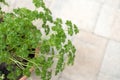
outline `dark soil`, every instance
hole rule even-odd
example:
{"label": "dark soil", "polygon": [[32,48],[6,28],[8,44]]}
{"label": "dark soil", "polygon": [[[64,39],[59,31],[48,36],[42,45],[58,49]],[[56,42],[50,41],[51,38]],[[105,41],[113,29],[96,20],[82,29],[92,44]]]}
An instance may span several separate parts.
{"label": "dark soil", "polygon": [[5,76],[6,77],[2,80],[10,80],[8,79],[7,78],[7,74],[8,76],[9,72],[7,69],[7,65],[5,63],[1,63],[0,66],[0,72],[1,76],[3,73]]}
{"label": "dark soil", "polygon": [[[10,71],[7,70],[7,65],[4,61],[3,63],[0,63],[0,75],[4,74],[4,77],[6,77],[2,80],[11,80],[7,78],[7,77],[10,72]],[[35,55],[33,54],[29,54],[29,56],[28,57],[32,59],[32,57],[33,59]],[[19,75],[21,76],[18,76],[16,80],[19,80],[22,76],[22,74]],[[21,61],[24,63],[27,63],[27,61],[25,60]],[[16,65],[12,65],[10,66],[14,66]],[[24,67],[26,67],[25,65]]]}
{"label": "dark soil", "polygon": [[0,17],[0,23],[3,22],[4,22],[3,19],[3,17]]}

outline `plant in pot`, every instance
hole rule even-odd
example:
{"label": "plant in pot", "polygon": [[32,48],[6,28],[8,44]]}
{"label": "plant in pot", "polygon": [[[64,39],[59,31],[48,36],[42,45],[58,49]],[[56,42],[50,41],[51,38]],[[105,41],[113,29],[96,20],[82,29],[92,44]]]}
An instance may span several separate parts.
{"label": "plant in pot", "polygon": [[[79,31],[76,25],[71,22],[72,21],[67,20],[64,22],[59,18],[53,19],[51,12],[45,5],[44,1],[42,0],[33,0],[33,4],[36,6],[35,10],[30,10],[26,8],[21,8],[13,9],[13,11],[8,13],[2,11],[2,7],[0,7],[0,80],[25,80],[29,77],[31,76],[31,72],[35,72],[36,75],[40,76],[40,80],[50,80],[52,76],[52,73],[56,75],[62,71],[63,71],[65,66],[73,64],[75,56],[76,49],[69,38],[71,36],[78,33]],[[40,25],[42,25],[39,29],[32,23],[37,20],[41,21],[40,22]],[[4,0],[0,0],[0,3],[3,4],[7,5],[7,4]],[[54,64],[56,62],[55,69],[52,68]],[[43,11],[39,11],[40,7]]]}

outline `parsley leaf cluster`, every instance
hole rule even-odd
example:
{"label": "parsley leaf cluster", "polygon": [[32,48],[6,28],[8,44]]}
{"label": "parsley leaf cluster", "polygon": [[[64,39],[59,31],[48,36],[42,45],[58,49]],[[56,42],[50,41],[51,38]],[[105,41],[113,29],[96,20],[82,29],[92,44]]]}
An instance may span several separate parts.
{"label": "parsley leaf cluster", "polygon": [[[7,70],[9,71],[9,75],[8,73],[7,78],[11,80],[15,80],[21,75],[25,75],[29,77],[31,75],[30,70],[33,67],[36,74],[36,75],[40,76],[41,80],[50,80],[54,72],[56,76],[59,72],[63,71],[65,66],[68,65],[73,64],[74,62],[75,55],[76,49],[74,45],[72,43],[68,36],[72,36],[78,33],[79,32],[78,27],[69,20],[68,20],[65,22],[61,21],[63,20],[59,18],[53,19],[51,11],[45,5],[44,1],[42,0],[33,0],[33,4],[35,5],[36,9],[34,10],[30,10],[26,8],[18,8],[13,10],[13,12],[7,13],[3,11],[0,8],[0,63],[5,63],[7,66]],[[41,20],[43,22],[39,24],[43,26],[39,29],[38,30],[37,26],[33,25],[33,21],[35,21],[36,20]],[[8,4],[4,1],[6,0],[0,0],[0,3],[4,3],[5,5]],[[38,11],[39,7],[43,9],[43,11]],[[55,70],[52,68],[55,63],[56,63],[55,67],[56,69]],[[1,75],[3,76],[4,79],[4,77],[1,71],[0,74]],[[62,27],[66,27],[67,30],[66,30]],[[41,31],[41,29],[42,27],[43,31]],[[37,49],[37,53],[36,51]],[[31,56],[32,54],[32,58]],[[56,62],[57,60],[57,64]]]}

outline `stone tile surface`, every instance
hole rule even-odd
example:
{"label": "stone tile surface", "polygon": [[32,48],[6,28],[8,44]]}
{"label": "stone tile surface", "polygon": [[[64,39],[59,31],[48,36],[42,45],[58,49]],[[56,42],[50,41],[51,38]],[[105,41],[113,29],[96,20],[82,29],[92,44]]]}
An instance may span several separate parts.
{"label": "stone tile surface", "polygon": [[110,42],[108,44],[105,55],[102,66],[100,72],[98,79],[99,80],[120,80],[120,64],[119,66],[120,62],[120,43],[115,41],[110,40]]}
{"label": "stone tile surface", "polygon": [[20,7],[25,7],[32,10],[35,9],[34,4],[33,6],[32,0],[24,0],[26,1],[20,0],[11,0],[13,1],[9,0],[6,0],[6,2],[10,5],[8,6],[3,6],[2,10],[6,12],[13,12],[11,11],[15,8],[20,8],[18,7],[22,8]]}
{"label": "stone tile surface", "polygon": [[96,76],[98,73],[101,65],[102,59],[104,55],[104,50],[107,40],[100,37],[98,37],[90,33],[89,33],[82,31],[75,37],[77,38],[74,38],[73,42],[75,45],[77,49],[75,61],[75,64],[74,65],[70,67],[66,67],[65,71],[63,72],[61,77],[60,80],[96,80]]}
{"label": "stone tile surface", "polygon": [[66,2],[67,3],[68,2],[69,4],[69,0],[54,0],[51,5],[50,7],[50,11],[51,10],[54,17],[60,17],[61,15],[61,13],[60,13],[63,8],[64,8]]}
{"label": "stone tile surface", "polygon": [[51,5],[55,0],[44,0],[47,6],[50,7]]}
{"label": "stone tile surface", "polygon": [[96,80],[120,80],[120,78],[115,77],[104,74],[101,74],[100,72],[98,79]]}
{"label": "stone tile surface", "polygon": [[104,3],[106,1],[104,0],[89,0],[92,1],[100,3]]}
{"label": "stone tile surface", "polygon": [[15,0],[14,4],[14,8],[23,7],[25,7],[32,10],[35,9],[34,4],[33,6],[32,0],[24,0],[26,1],[20,0]]}
{"label": "stone tile surface", "polygon": [[[34,10],[35,8],[34,4],[31,2],[34,0],[24,0],[26,1],[20,0],[11,0],[13,1],[9,0],[6,0],[6,1],[9,5],[10,6],[5,6],[4,5],[3,10],[7,12],[11,12],[13,9],[14,8],[19,8],[23,7],[27,8],[31,10]],[[52,0],[45,0],[45,3],[48,8],[52,2]]]}
{"label": "stone tile surface", "polygon": [[84,29],[85,30],[90,31],[92,32],[95,25],[96,19],[100,8],[100,4],[96,2],[87,0],[73,0],[75,1],[71,0],[58,0],[54,1],[54,4],[52,4],[51,9],[53,13],[54,16],[60,17],[66,20],[67,19],[71,20],[78,25],[80,29]]}
{"label": "stone tile surface", "polygon": [[119,38],[120,34],[120,12],[119,10],[114,21],[113,25],[111,29],[111,39],[113,39],[119,41],[120,41],[120,36]]}
{"label": "stone tile surface", "polygon": [[14,7],[15,3],[15,0],[11,1],[12,0],[4,0],[10,5],[8,6],[2,6],[2,10],[6,12],[11,12]]}
{"label": "stone tile surface", "polygon": [[103,6],[100,13],[96,26],[95,30],[95,34],[96,34],[106,37],[110,37],[111,35],[111,28],[113,24],[116,13],[116,10],[113,8],[107,5],[103,5]]}
{"label": "stone tile surface", "polygon": [[105,0],[104,2],[108,5],[114,8],[119,8],[120,2],[120,0]]}

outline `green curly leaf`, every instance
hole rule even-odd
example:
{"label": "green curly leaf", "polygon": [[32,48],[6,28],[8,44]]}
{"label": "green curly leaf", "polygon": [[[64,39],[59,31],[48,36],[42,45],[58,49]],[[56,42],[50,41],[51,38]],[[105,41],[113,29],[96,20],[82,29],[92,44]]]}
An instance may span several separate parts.
{"label": "green curly leaf", "polygon": [[45,5],[43,1],[44,0],[33,0],[33,2],[36,8],[37,7],[38,8]]}
{"label": "green curly leaf", "polygon": [[[50,10],[46,7],[44,2],[42,1],[44,0],[33,0],[33,4],[34,4],[36,8],[40,8],[44,9],[42,11],[38,11],[38,9],[32,10],[25,8],[18,8],[13,10],[13,12],[6,13],[0,9],[0,64],[4,62],[5,62],[7,66],[7,71],[8,69],[9,73],[7,77],[8,78],[11,80],[18,80],[18,77],[21,75],[25,75],[29,77],[31,74],[29,70],[30,70],[30,68],[34,67],[36,75],[40,76],[41,78],[41,80],[50,80],[54,72],[52,71],[55,71],[55,74],[57,74],[62,71],[64,70],[66,64],[68,64],[69,65],[74,63],[74,61],[76,49],[72,43],[68,38],[69,37],[74,35],[75,34],[79,33],[79,31],[78,27],[69,20],[67,20],[64,24],[64,21],[60,18],[58,18],[54,19]],[[35,21],[37,20],[39,21],[37,26],[33,25],[34,20]],[[3,75],[2,71],[1,73],[0,71],[0,78],[2,74]],[[0,0],[0,2],[4,2],[4,0]],[[53,66],[57,67],[53,70]],[[56,63],[54,60],[57,59]],[[63,25],[66,24],[66,26]],[[67,29],[67,30],[64,29],[68,28]],[[38,28],[39,26],[39,30]]]}

